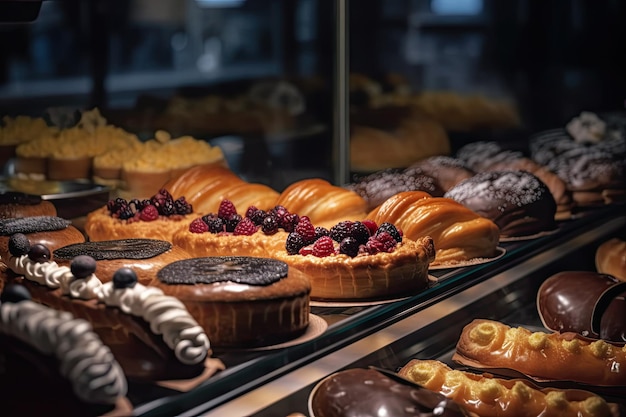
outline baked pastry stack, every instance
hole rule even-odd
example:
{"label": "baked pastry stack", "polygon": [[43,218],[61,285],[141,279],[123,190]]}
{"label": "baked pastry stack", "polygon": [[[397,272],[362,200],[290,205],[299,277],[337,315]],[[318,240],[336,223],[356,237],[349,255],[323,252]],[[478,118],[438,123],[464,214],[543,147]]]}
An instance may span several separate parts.
{"label": "baked pastry stack", "polygon": [[490,417],[514,415],[520,417],[552,416],[557,417],[614,416],[615,404],[609,404],[601,397],[591,392],[578,390],[540,389],[526,380],[519,379],[511,380],[494,377],[488,374],[481,375],[459,370],[454,370],[445,364],[435,360],[421,360],[413,359],[400,369],[398,374],[423,387],[442,394],[459,404],[469,411],[483,417]]}
{"label": "baked pastry stack", "polygon": [[465,263],[477,258],[481,259],[494,257],[497,253],[497,247],[500,235],[500,230],[494,222],[480,215],[452,199],[440,197],[433,197],[426,193],[417,191],[399,193],[393,196],[371,212],[367,217],[379,224],[386,222],[392,223],[402,231],[405,238],[417,240],[424,236],[430,236],[433,240],[436,250],[435,258],[431,265],[447,265],[451,266]]}

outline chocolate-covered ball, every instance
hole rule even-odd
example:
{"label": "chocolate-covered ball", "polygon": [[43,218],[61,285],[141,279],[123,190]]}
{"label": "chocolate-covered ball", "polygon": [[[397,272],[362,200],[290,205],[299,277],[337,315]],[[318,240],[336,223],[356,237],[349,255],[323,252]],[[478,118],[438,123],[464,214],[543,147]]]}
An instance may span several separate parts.
{"label": "chocolate-covered ball", "polygon": [[10,253],[14,256],[21,256],[25,255],[29,252],[30,248],[30,242],[27,236],[21,233],[18,233],[13,235],[9,238],[8,247]]}
{"label": "chocolate-covered ball", "polygon": [[95,259],[90,256],[84,255],[74,257],[70,265],[70,269],[72,273],[75,277],[79,279],[83,279],[89,276],[95,272],[96,268],[96,263]]}
{"label": "chocolate-covered ball", "polygon": [[31,296],[28,290],[25,286],[18,284],[7,284],[0,296],[0,302],[3,303],[7,302],[16,303],[25,300],[30,300]]}
{"label": "chocolate-covered ball", "polygon": [[38,243],[33,245],[32,245],[28,253],[28,258],[35,262],[42,263],[51,260],[51,253],[47,246],[42,244]]}
{"label": "chocolate-covered ball", "polygon": [[130,268],[124,267],[119,269],[114,273],[113,277],[113,281],[114,287],[118,289],[131,288],[135,286],[137,282],[137,276],[135,272]]}

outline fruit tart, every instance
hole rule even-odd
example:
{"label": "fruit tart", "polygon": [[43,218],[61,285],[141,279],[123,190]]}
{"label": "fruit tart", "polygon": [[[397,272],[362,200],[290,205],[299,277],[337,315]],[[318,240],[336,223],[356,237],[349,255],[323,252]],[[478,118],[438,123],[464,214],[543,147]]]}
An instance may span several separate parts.
{"label": "fruit tart", "polygon": [[315,228],[305,216],[300,222],[296,230],[288,235],[283,249],[272,254],[274,258],[284,261],[291,267],[299,270],[309,277],[311,284],[311,300],[323,301],[382,300],[418,292],[428,286],[428,267],[435,257],[435,249],[432,238],[425,236],[414,240],[403,237],[403,232],[390,223],[383,223],[379,226],[371,220],[357,221],[342,221],[328,229],[319,226]]}

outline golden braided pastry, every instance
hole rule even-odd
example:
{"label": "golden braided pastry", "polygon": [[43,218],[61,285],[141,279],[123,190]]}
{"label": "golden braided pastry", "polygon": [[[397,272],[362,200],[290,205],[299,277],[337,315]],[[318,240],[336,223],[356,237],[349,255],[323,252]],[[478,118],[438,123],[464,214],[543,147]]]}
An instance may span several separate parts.
{"label": "golden braided pastry", "polygon": [[166,183],[164,188],[168,190],[175,199],[183,196],[192,206],[195,213],[217,213],[220,203],[224,199],[231,200],[236,207],[245,210],[250,206],[255,206],[260,209],[267,210],[273,208],[279,193],[267,185],[247,182],[228,169],[221,166],[198,166],[190,169],[178,177]]}
{"label": "golden braided pastry", "polygon": [[548,380],[570,381],[600,386],[626,386],[626,347],[611,344],[601,340],[588,339],[574,333],[552,333],[534,332],[522,327],[511,327],[501,322],[490,320],[476,319],[463,328],[453,360],[464,365],[485,369],[490,368],[504,368],[513,370],[537,379]]}
{"label": "golden braided pastry", "polygon": [[589,417],[612,416],[611,407],[602,397],[590,392],[578,390],[540,389],[525,380],[518,379],[512,380],[496,378],[488,374],[480,375],[453,369],[441,362],[434,360],[421,360],[413,359],[400,369],[399,375],[428,389],[440,393],[463,406],[467,410],[483,417],[499,417],[509,415],[519,417]]}
{"label": "golden braided pastry", "polygon": [[389,222],[399,227],[407,238],[416,240],[424,236],[430,236],[434,241],[436,256],[432,265],[451,264],[468,261],[475,258],[488,258],[496,255],[500,232],[496,224],[490,220],[481,216],[457,202],[451,199],[440,197],[433,197],[423,191],[410,191],[399,193],[389,198],[382,204],[369,213],[368,218],[373,220],[378,224]]}
{"label": "golden braided pastry", "polygon": [[311,178],[298,181],[288,186],[280,195],[276,203],[285,207],[290,212],[309,217],[312,223],[317,226],[331,227],[343,220],[363,220],[367,213],[367,201],[355,192],[332,184],[325,180],[316,178]]}

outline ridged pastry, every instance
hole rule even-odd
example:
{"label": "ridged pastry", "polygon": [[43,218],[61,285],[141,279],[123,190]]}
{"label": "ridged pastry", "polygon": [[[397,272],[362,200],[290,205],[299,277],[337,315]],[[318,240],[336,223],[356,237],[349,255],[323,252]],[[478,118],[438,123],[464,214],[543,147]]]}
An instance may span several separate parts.
{"label": "ridged pastry", "polygon": [[311,178],[298,181],[291,184],[281,193],[275,204],[285,206],[291,213],[297,213],[301,216],[308,216],[315,226],[331,226],[343,220],[363,220],[367,213],[367,202],[355,192],[334,185],[325,180],[317,178]]}
{"label": "ridged pastry", "polygon": [[622,281],[626,281],[626,241],[619,238],[612,238],[602,243],[596,250],[595,261],[597,271],[601,273],[609,274]]}
{"label": "ridged pastry", "polygon": [[312,255],[290,255],[284,250],[274,253],[274,257],[303,272],[311,280],[311,300],[371,300],[410,295],[428,286],[428,266],[434,260],[435,250],[432,239],[428,237],[422,237],[416,241],[405,239],[391,252],[372,255],[365,254],[353,257],[343,254],[336,254],[324,257],[319,257]]}
{"label": "ridged pastry", "polygon": [[497,321],[481,319],[476,319],[464,327],[459,339],[453,359],[462,364],[482,369],[497,368],[510,369],[540,380],[548,380],[569,381],[600,386],[626,386],[626,347],[608,343],[602,340],[587,339],[575,333],[552,333],[534,332],[522,327],[512,327]]}
{"label": "ridged pastry", "polygon": [[246,207],[253,206],[266,210],[275,206],[279,193],[267,185],[255,183],[250,183],[242,179],[229,169],[218,166],[199,166],[190,169],[178,177],[166,183],[164,187],[176,198],[183,196],[193,206],[195,213],[204,213],[217,212],[221,201],[227,199],[231,201],[238,207]]}
{"label": "ridged pastry", "polygon": [[494,222],[479,215],[454,200],[441,197],[432,197],[426,193],[418,191],[400,193],[391,197],[366,216],[379,224],[386,222],[393,223],[403,231],[405,237],[416,240],[423,236],[429,236],[433,239],[436,251],[436,257],[431,265],[452,264],[468,261],[475,258],[488,258],[496,255],[500,232],[498,226]]}
{"label": "ridged pastry", "polygon": [[421,360],[413,359],[400,369],[398,374],[426,388],[442,394],[458,403],[468,410],[482,417],[501,417],[505,416],[526,417],[606,417],[613,416],[611,406],[601,397],[590,392],[575,390],[540,389],[523,380],[509,380],[452,369],[444,363],[434,360]]}

